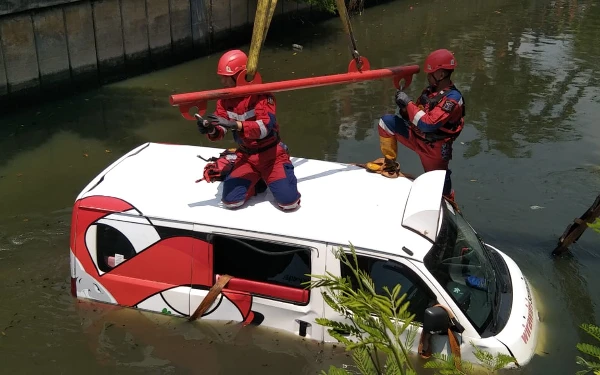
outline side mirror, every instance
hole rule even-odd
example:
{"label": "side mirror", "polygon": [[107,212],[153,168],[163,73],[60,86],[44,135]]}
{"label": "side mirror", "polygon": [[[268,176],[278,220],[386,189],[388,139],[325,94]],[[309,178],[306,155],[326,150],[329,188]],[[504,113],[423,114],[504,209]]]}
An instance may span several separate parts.
{"label": "side mirror", "polygon": [[450,321],[449,316],[446,310],[439,306],[435,306],[426,309],[425,312],[423,324],[423,331],[427,333],[433,334],[437,334],[445,332],[449,329],[450,325]]}

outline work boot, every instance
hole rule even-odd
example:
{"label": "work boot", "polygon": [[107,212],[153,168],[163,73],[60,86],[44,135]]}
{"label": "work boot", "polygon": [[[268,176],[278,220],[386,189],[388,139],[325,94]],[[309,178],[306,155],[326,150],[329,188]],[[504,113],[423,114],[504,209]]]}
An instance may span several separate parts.
{"label": "work boot", "polygon": [[397,140],[394,136],[390,137],[384,137],[380,136],[380,148],[385,159],[388,159],[395,162],[397,155]]}
{"label": "work boot", "polygon": [[383,158],[379,158],[375,160],[362,165],[369,172],[374,173],[378,173],[386,177],[391,178],[396,178],[401,176],[410,177],[400,172],[400,164],[395,161],[388,159]]}
{"label": "work boot", "polygon": [[394,136],[390,137],[384,137],[380,136],[380,148],[382,153],[384,157],[384,160],[378,159],[374,161],[366,163],[366,168],[370,171],[379,173],[383,171],[388,171],[395,170],[399,171],[399,165],[396,161],[397,153],[397,141]]}

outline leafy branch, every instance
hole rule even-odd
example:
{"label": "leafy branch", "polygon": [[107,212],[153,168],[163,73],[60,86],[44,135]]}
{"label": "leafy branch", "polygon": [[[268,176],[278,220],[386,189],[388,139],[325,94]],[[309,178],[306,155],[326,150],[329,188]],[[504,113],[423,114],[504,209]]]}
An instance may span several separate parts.
{"label": "leafy branch", "polygon": [[[462,370],[458,370],[455,365],[454,356],[437,353],[433,353],[434,361],[428,361],[424,366],[424,368],[428,368],[437,369],[439,374],[444,375],[470,375],[475,373],[475,366],[471,363],[459,359]],[[498,353],[494,356],[490,353],[483,350],[478,347],[472,342],[469,342],[474,349],[474,355],[480,363],[478,366],[481,366],[485,373],[493,373],[505,367],[511,363],[515,363],[515,358],[509,355]]]}
{"label": "leafy branch", "polygon": [[[579,371],[575,374],[580,375],[593,373],[595,375],[600,375],[600,363],[596,362],[596,360],[600,360],[600,347],[591,344],[583,343],[578,343],[576,346],[579,351],[589,356],[595,358],[592,360],[586,360],[578,355],[576,358],[576,363],[583,366],[587,368]],[[598,341],[600,341],[600,327],[590,324],[583,324],[579,326],[584,331]]]}
{"label": "leafy branch", "polygon": [[[347,321],[342,322],[324,318],[317,319],[317,323],[328,328],[328,333],[345,346],[347,351],[352,351],[352,357],[360,373],[364,375],[417,375],[408,358],[407,344],[412,346],[417,332],[417,325],[413,323],[414,315],[409,313],[407,309],[409,305],[406,294],[400,294],[401,286],[397,284],[391,291],[384,286],[384,296],[377,293],[373,282],[368,273],[359,268],[354,246],[350,244],[350,258],[341,247],[334,251],[335,257],[351,271],[351,278],[356,281],[354,286],[349,277],[338,277],[329,272],[324,275],[310,275],[313,280],[306,283],[309,288],[323,288],[322,293],[325,303]],[[348,374],[347,370],[331,366],[327,375]],[[406,333],[405,339],[400,338]]]}
{"label": "leafy branch", "polygon": [[[409,313],[406,293],[401,294],[401,285],[396,285],[392,291],[385,287],[383,295],[377,293],[376,288],[369,274],[358,266],[358,260],[354,246],[350,243],[348,255],[341,246],[333,250],[336,259],[349,270],[350,276],[343,277],[327,272],[323,275],[310,275],[311,281],[304,283],[309,288],[322,288],[321,293],[326,304],[341,316],[342,321],[323,318],[316,319],[317,323],[325,327],[330,335],[345,346],[347,351],[352,351],[352,358],[358,371],[364,375],[416,375],[416,371],[409,359],[407,348],[412,347],[418,331],[419,325],[413,321],[415,315]],[[462,371],[457,369],[454,356],[437,353],[432,353],[433,360],[426,363],[424,367],[437,370],[438,375],[474,375],[474,365],[466,361],[460,361]],[[480,363],[478,367],[492,373],[516,361],[512,356],[501,354],[493,355],[477,347],[471,342],[474,349],[474,354]],[[331,366],[326,373],[322,370],[321,375],[342,375],[351,374],[347,369]]]}

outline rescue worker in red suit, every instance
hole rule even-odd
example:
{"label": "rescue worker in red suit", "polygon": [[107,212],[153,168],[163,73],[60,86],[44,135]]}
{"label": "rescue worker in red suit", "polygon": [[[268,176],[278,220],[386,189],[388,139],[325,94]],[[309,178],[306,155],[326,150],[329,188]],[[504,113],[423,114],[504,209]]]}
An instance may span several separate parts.
{"label": "rescue worker in red suit", "polygon": [[443,193],[448,199],[454,201],[454,193],[450,177],[449,162],[452,157],[452,144],[462,131],[464,125],[465,105],[462,95],[451,81],[451,75],[457,65],[457,61],[452,53],[444,48],[431,52],[424,62],[424,71],[427,75],[429,85],[422,93],[415,104],[404,91],[398,90],[395,97],[395,101],[399,108],[400,115],[383,115],[379,122],[380,147],[384,157],[384,166],[369,163],[367,167],[372,170],[379,168],[398,168],[396,161],[398,141],[418,154],[425,172],[436,170],[446,170],[446,176]]}
{"label": "rescue worker in red suit", "polygon": [[[207,120],[202,119],[198,121],[198,130],[212,141],[221,140],[230,130],[238,146],[236,152],[237,158],[231,172],[224,181],[222,201],[226,208],[239,208],[251,197],[261,192],[256,189],[265,190],[264,183],[268,186],[279,206],[283,210],[293,210],[300,206],[300,194],[297,188],[297,181],[287,147],[279,138],[279,126],[276,120],[276,100],[271,94],[257,94],[251,96],[217,100],[215,113],[207,116]],[[232,50],[225,53],[218,62],[217,73],[220,77],[222,85],[226,88],[235,87],[237,76],[246,68],[247,55],[240,50]]]}

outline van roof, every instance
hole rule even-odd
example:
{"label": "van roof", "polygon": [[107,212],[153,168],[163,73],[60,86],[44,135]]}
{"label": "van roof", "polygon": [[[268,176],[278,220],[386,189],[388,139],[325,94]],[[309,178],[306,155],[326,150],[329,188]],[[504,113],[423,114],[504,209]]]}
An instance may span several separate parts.
{"label": "van roof", "polygon": [[[346,246],[351,242],[354,246],[390,254],[406,256],[421,261],[430,248],[433,237],[420,227],[439,229],[441,194],[436,198],[428,191],[419,192],[407,205],[412,188],[426,173],[414,181],[404,177],[391,179],[370,173],[359,167],[347,164],[295,157],[291,157],[301,196],[301,207],[292,213],[279,210],[269,190],[252,198],[238,210],[225,209],[221,202],[222,183],[194,182],[201,177],[206,163],[198,155],[206,159],[218,155],[223,149],[196,146],[147,143],[129,152],[103,171],[83,190],[78,199],[98,195],[122,199],[148,217],[304,239]],[[412,230],[403,226],[403,217],[405,224],[413,220]],[[412,256],[402,250],[404,245],[411,250]],[[432,186],[430,181],[420,187]]]}

